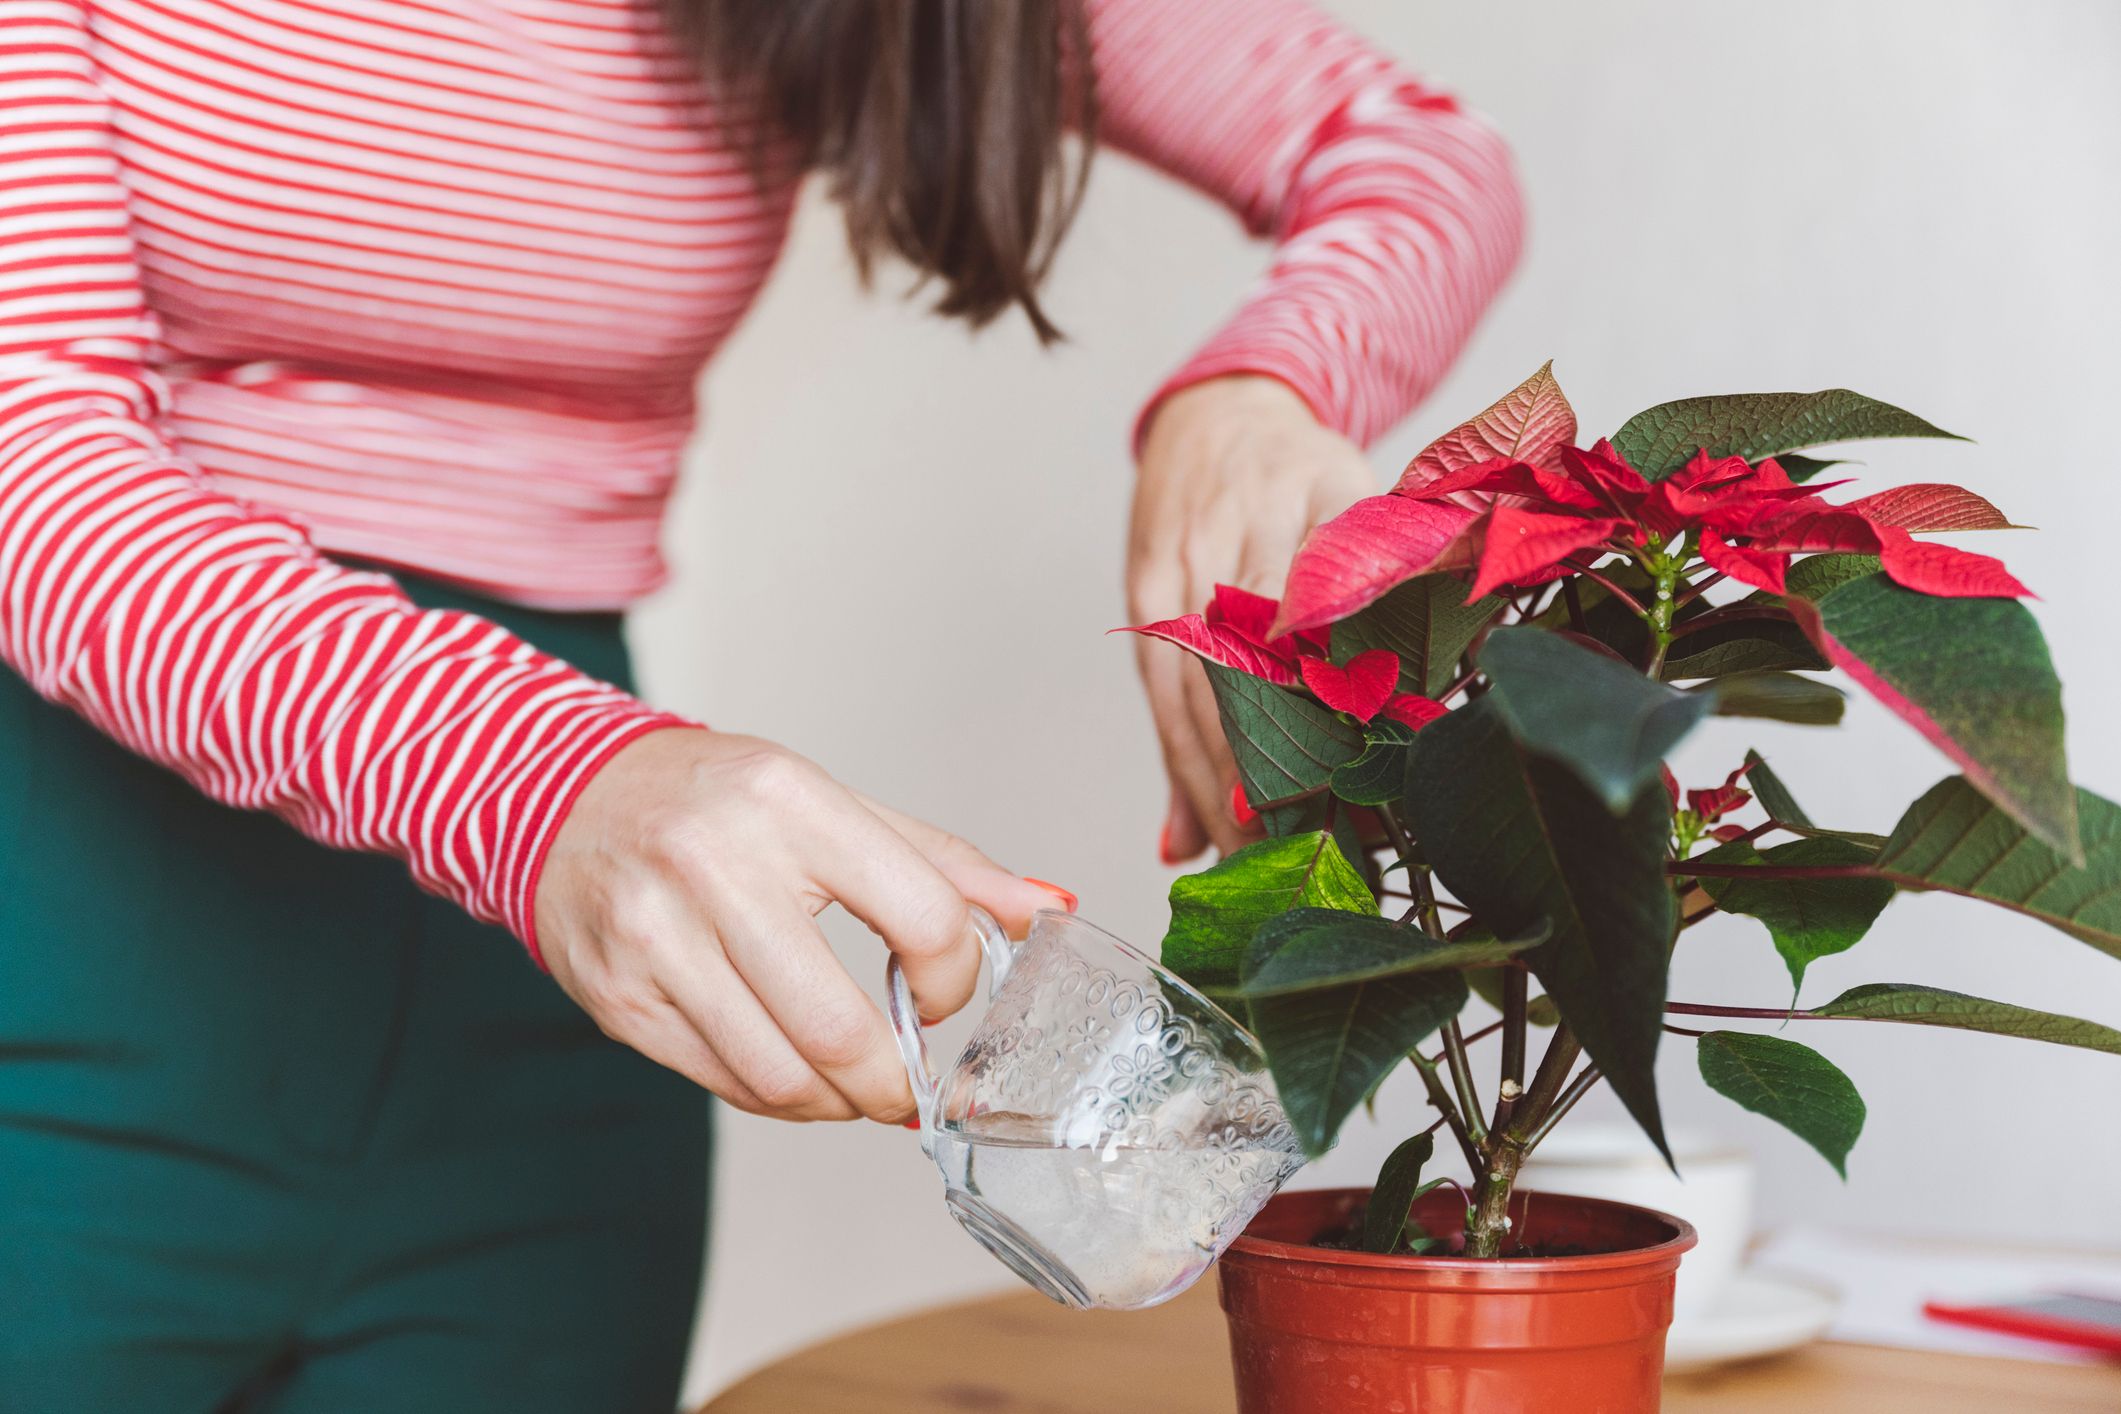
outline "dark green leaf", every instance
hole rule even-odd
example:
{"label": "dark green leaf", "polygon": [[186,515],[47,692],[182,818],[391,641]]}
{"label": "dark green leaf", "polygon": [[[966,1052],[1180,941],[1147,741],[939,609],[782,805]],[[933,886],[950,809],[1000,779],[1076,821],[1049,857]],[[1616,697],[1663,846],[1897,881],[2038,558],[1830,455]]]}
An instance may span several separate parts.
{"label": "dark green leaf", "polygon": [[1807,483],[1832,467],[1848,464],[1845,459],[1820,459],[1794,453],[1783,453],[1774,458],[1791,481],[1800,484]]}
{"label": "dark green leaf", "polygon": [[[1792,976],[1793,988],[1800,987],[1809,962],[1853,947],[1896,895],[1892,882],[1877,878],[1747,879],[1704,877],[1697,882],[1724,910],[1757,918],[1767,927]],[[1723,864],[1761,864],[1776,867],[1840,867],[1870,865],[1876,852],[1844,839],[1811,837],[1757,851],[1750,843],[1736,842],[1718,847],[1702,857]]]}
{"label": "dark green leaf", "polygon": [[1769,768],[1757,752],[1749,750],[1746,759],[1748,767],[1745,783],[1772,820],[1789,832],[1811,838],[1829,838],[1845,840],[1861,846],[1874,856],[1885,844],[1885,837],[1872,833],[1819,828],[1814,825],[1778,777]]}
{"label": "dark green leaf", "polygon": [[1362,610],[1334,625],[1331,640],[1333,662],[1342,665],[1362,652],[1383,648],[1397,654],[1401,663],[1400,691],[1436,698],[1457,678],[1459,658],[1478,633],[1501,612],[1505,601],[1491,594],[1468,605],[1466,581],[1451,574],[1430,574],[1403,583]]}
{"label": "dark green leaf", "polygon": [[1903,816],[1877,860],[1882,873],[1908,887],[1942,890],[1982,899],[2040,919],[2110,955],[2121,957],[2121,807],[2088,791],[2076,790],[2075,801],[2085,859],[2082,868],[2034,837],[1960,777],[1952,777],[1927,791]]}
{"label": "dark green leaf", "polygon": [[1780,669],[1822,670],[1831,666],[1794,623],[1774,620],[1744,619],[1725,621],[1686,635],[1675,642],[1660,675],[1667,681],[1720,677],[1741,672]]}
{"label": "dark green leaf", "polygon": [[1624,811],[1646,783],[1655,783],[1664,756],[1714,707],[1713,697],[1670,688],[1559,635],[1527,626],[1496,630],[1485,642],[1479,661],[1494,687],[1481,701],[1492,703],[1520,746],[1565,764],[1616,813]]}
{"label": "dark green leaf", "polygon": [[1331,777],[1332,792],[1338,797],[1352,803],[1371,806],[1395,803],[1403,792],[1408,749],[1415,736],[1414,728],[1395,720],[1380,718],[1370,724],[1366,732],[1366,746],[1361,756],[1336,768]]}
{"label": "dark green leaf", "polygon": [[1377,906],[1361,878],[1328,834],[1321,832],[1264,840],[1239,850],[1209,869],[1175,879],[1170,890],[1171,921],[1162,945],[1163,964],[1197,986],[1224,987],[1235,984],[1260,925],[1298,905],[1373,915]]}
{"label": "dark green leaf", "polygon": [[1876,555],[1845,553],[1810,555],[1794,562],[1786,573],[1786,597],[1816,600],[1844,584],[1880,572],[1881,562]]}
{"label": "dark green leaf", "polygon": [[[1216,696],[1221,721],[1249,799],[1260,805],[1327,788],[1334,769],[1363,753],[1364,735],[1337,713],[1300,694],[1214,664],[1203,663]],[[1262,811],[1262,823],[1271,835],[1290,835],[1318,828],[1324,822],[1321,802],[1310,802]]]}
{"label": "dark green leaf", "polygon": [[1381,1167],[1364,1217],[1363,1249],[1375,1253],[1390,1253],[1397,1249],[1414,1200],[1421,1188],[1420,1173],[1433,1154],[1433,1138],[1426,1133],[1408,1139],[1395,1148]]}
{"label": "dark green leaf", "polygon": [[1812,827],[1813,823],[1779,778],[1756,751],[1749,750],[1745,759],[1748,768],[1744,782],[1770,818],[1786,826]]}
{"label": "dark green leaf", "polygon": [[1846,695],[1832,685],[1786,671],[1756,671],[1729,675],[1691,690],[1714,692],[1717,715],[1757,718],[1809,725],[1837,725],[1845,711]]}
{"label": "dark green leaf", "polygon": [[1847,1076],[1822,1056],[1802,1044],[1773,1036],[1720,1030],[1700,1037],[1697,1057],[1701,1075],[1711,1088],[1747,1109],[1776,1121],[1814,1147],[1846,1179],[1846,1158],[1863,1129],[1866,1105]]}
{"label": "dark green leaf", "polygon": [[1662,784],[1653,779],[1617,817],[1567,769],[1519,747],[1490,693],[1428,727],[1417,737],[1408,779],[1407,817],[1443,884],[1487,926],[1506,934],[1528,935],[1544,925],[1552,929],[1547,942],[1524,957],[1637,1121],[1663,1147],[1653,1067],[1661,1031],[1668,953],[1677,919],[1664,868],[1671,815]]}
{"label": "dark green leaf", "polygon": [[1500,962],[1543,941],[1543,935],[1509,942],[1487,939],[1451,943],[1429,937],[1413,926],[1381,917],[1324,908],[1298,908],[1266,921],[1258,930],[1242,970],[1243,980],[1235,994],[1252,1000],[1334,988],[1420,972],[1454,969]]}
{"label": "dark green leaf", "polygon": [[2094,1022],[1913,984],[1871,984],[1854,988],[1811,1012],[1817,1016],[1930,1025],[2041,1041],[2121,1055],[2121,1030]]}
{"label": "dark green leaf", "polygon": [[2080,858],[2075,795],[2067,776],[2060,688],[2039,626],[2024,605],[2013,599],[1935,597],[1909,591],[1878,573],[1851,580],[1809,601],[1816,614],[1815,638],[1829,657],[1960,765],[1973,785],[2055,850]]}
{"label": "dark green leaf", "polygon": [[1635,415],[1611,438],[1615,447],[1644,477],[1657,481],[1681,469],[1697,451],[1705,448],[1712,457],[1740,456],[1750,461],[1823,444],[1870,438],[1927,437],[1963,440],[1906,411],[1842,388],[1810,393],[1734,394],[1692,398],[1662,404]]}
{"label": "dark green leaf", "polygon": [[1263,999],[1251,1003],[1252,1029],[1264,1048],[1283,1107],[1306,1153],[1316,1159],[1330,1148],[1347,1116],[1404,1057],[1462,1009],[1469,995],[1463,975],[1453,970],[1417,973],[1334,988]]}

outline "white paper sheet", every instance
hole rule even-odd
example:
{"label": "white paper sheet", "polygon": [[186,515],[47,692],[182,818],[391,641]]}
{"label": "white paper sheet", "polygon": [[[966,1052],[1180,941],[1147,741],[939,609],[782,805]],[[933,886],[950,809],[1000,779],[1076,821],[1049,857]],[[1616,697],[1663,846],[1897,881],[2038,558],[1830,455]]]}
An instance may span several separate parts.
{"label": "white paper sheet", "polygon": [[1840,1341],[2063,1363],[2092,1363],[2100,1357],[2065,1347],[1936,1321],[1922,1314],[1925,1301],[1989,1305],[2061,1291],[2121,1299],[2121,1257],[2019,1252],[1973,1245],[1963,1250],[1800,1226],[1768,1237],[1749,1265],[1804,1276],[1839,1289],[1844,1304],[1827,1338]]}

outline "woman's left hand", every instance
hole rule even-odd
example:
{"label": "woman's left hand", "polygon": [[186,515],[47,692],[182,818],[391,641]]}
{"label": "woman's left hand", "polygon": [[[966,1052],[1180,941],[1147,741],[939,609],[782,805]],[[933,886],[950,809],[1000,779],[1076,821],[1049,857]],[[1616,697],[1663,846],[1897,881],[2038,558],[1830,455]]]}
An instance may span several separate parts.
{"label": "woman's left hand", "polygon": [[[1127,586],[1132,623],[1147,623],[1203,610],[1218,582],[1278,597],[1290,562],[1307,529],[1377,490],[1374,473],[1356,444],[1322,425],[1294,389],[1274,378],[1244,375],[1212,379],[1175,392],[1156,410],[1144,437],[1130,534]],[[1238,779],[1205,673],[1190,655],[1170,644],[1139,637],[1137,656],[1171,781],[1171,803],[1158,850],[1165,863],[1183,862],[1212,845],[1227,852],[1258,836],[1257,826],[1240,822],[1235,803]]]}

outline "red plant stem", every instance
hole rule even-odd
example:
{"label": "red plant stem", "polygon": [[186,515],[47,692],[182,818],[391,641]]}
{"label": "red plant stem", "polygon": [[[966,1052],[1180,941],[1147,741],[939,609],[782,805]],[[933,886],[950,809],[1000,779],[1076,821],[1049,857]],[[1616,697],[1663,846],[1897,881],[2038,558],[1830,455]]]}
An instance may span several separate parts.
{"label": "red plant stem", "polygon": [[1719,907],[1713,904],[1692,914],[1683,917],[1679,925],[1681,931],[1694,926],[1708,917],[1721,911]]}
{"label": "red plant stem", "polygon": [[1577,633],[1587,633],[1587,623],[1582,606],[1579,592],[1574,579],[1565,577],[1561,582],[1561,592],[1565,601],[1572,627]]}
{"label": "red plant stem", "polygon": [[1707,1035],[1707,1032],[1673,1025],[1666,1023],[1662,1028],[1665,1033],[1697,1038]]}
{"label": "red plant stem", "polygon": [[1863,1019],[1824,1017],[1806,1010],[1737,1007],[1707,1004],[1668,1002],[1664,1010],[1670,1014],[1768,1020],[1805,1019]]}
{"label": "red plant stem", "polygon": [[[1464,1044],[1469,1046],[1482,1040],[1502,1029],[1504,1022],[1497,1021],[1463,1037]],[[1441,1065],[1447,1058],[1446,1053],[1440,1050],[1434,1057],[1428,1058],[1431,1065]]]}
{"label": "red plant stem", "polygon": [[1560,1095],[1547,1115],[1525,1140],[1525,1150],[1529,1155],[1575,1105],[1603,1076],[1596,1064],[1586,1066]]}
{"label": "red plant stem", "polygon": [[1782,622],[1793,622],[1787,610],[1740,604],[1718,609],[1675,624],[1670,631],[1674,640],[1695,632],[1742,620],[1764,620]]}
{"label": "red plant stem", "polygon": [[1688,585],[1686,591],[1676,599],[1676,607],[1683,607],[1697,599],[1708,589],[1726,577],[1723,572],[1718,571]]}
{"label": "red plant stem", "polygon": [[1667,862],[1666,874],[1677,877],[1707,877],[1763,880],[1802,879],[1873,878],[1885,877],[1875,867],[1868,865],[1826,866],[1795,866],[1712,864],[1691,859]]}
{"label": "red plant stem", "polygon": [[1573,560],[1568,560],[1563,563],[1573,571],[1597,583],[1638,617],[1645,617],[1647,612],[1635,597],[1613,581],[1588,566],[1579,564]]}

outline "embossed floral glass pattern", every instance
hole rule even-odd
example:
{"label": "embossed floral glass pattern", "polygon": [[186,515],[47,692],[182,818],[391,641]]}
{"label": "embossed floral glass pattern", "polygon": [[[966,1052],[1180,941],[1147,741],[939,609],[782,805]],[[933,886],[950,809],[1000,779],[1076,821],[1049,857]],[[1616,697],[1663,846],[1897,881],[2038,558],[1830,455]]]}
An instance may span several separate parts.
{"label": "embossed floral glass pattern", "polygon": [[1039,913],[1025,943],[1013,949],[983,917],[983,943],[995,968],[990,1005],[957,1061],[938,1083],[929,1078],[925,1045],[900,976],[892,975],[893,1018],[921,1102],[923,1142],[943,1171],[948,1205],[967,1231],[1032,1284],[1063,1304],[1129,1309],[1157,1304],[1191,1285],[1304,1160],[1254,1041],[1230,1016],[1142,953],[1072,914]]}

